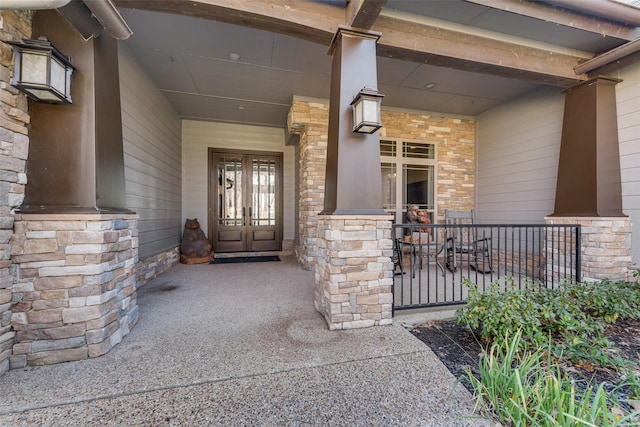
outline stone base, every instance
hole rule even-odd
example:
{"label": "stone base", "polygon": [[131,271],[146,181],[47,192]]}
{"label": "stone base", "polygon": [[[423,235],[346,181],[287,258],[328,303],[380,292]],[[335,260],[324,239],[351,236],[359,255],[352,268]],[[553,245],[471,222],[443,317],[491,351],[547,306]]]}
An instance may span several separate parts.
{"label": "stone base", "polygon": [[[631,239],[632,229],[630,217],[545,217],[545,223],[559,225],[568,224],[579,224],[581,228],[581,275],[583,281],[597,281],[606,279],[615,280],[631,280],[633,271],[632,266],[633,262],[631,251]],[[557,258],[558,254],[547,253],[547,259]],[[547,269],[553,273],[553,267]],[[548,247],[547,252],[552,251]]]}
{"label": "stone base", "polygon": [[208,256],[202,257],[188,257],[184,255],[180,255],[180,262],[184,264],[196,264],[207,263],[213,261],[215,257],[213,253]]}
{"label": "stone base", "polygon": [[392,216],[320,215],[318,222],[318,261],[315,267],[315,280],[316,284],[315,301],[316,308],[325,318],[330,329],[349,329],[392,324],[393,288],[392,238],[391,240]]}
{"label": "stone base", "polygon": [[12,238],[12,254],[17,280],[13,286],[14,309],[11,318],[11,325],[16,334],[11,360],[11,368],[19,368],[27,365],[44,365],[84,359],[103,355],[116,345],[131,331],[138,319],[137,295],[136,297],[138,244],[137,214],[109,215],[97,214],[23,214],[15,216],[15,232]]}

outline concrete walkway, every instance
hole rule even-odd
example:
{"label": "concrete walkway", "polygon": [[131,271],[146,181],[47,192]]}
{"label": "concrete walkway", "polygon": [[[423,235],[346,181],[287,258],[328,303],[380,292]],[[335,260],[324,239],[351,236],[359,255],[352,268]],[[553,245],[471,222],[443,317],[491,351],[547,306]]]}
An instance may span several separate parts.
{"label": "concrete walkway", "polygon": [[403,425],[444,426],[490,425],[470,417],[472,410],[471,395],[461,386],[455,386],[455,380],[428,347],[398,325],[347,331],[329,331],[324,320],[313,307],[313,274],[300,268],[291,257],[283,257],[283,262],[209,265],[178,265],[137,291],[141,316],[134,330],[111,352],[100,358],[49,366],[14,370],[0,377],[0,426],[161,426],[258,425],[380,426]]}

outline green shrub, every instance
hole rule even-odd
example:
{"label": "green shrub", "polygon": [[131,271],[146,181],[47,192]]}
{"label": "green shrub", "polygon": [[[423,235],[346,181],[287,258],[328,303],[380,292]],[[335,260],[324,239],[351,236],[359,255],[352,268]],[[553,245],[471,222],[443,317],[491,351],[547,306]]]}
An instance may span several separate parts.
{"label": "green shrub", "polygon": [[628,364],[613,353],[614,347],[603,335],[606,324],[621,319],[640,318],[640,285],[635,282],[618,282],[604,281],[596,283],[567,283],[554,290],[546,288],[532,282],[523,289],[517,289],[511,279],[505,286],[496,282],[491,284],[486,292],[480,292],[477,285],[466,281],[469,290],[467,305],[456,313],[457,321],[479,332],[483,340],[488,343],[505,336],[513,336],[517,330],[521,333],[523,340],[533,347],[540,347],[551,341],[549,351],[557,356],[562,355],[572,361],[583,361],[602,366],[607,366],[619,369]]}

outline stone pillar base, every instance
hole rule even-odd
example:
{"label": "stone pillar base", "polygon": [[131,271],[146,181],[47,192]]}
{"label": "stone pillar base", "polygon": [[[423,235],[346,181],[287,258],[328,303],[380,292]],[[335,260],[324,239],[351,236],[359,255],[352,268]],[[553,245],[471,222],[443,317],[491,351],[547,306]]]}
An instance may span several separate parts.
{"label": "stone pillar base", "polygon": [[138,319],[136,291],[136,266],[138,255],[137,214],[106,215],[97,214],[29,214],[15,215],[15,232],[12,239],[12,258],[16,271],[16,282],[13,286],[14,307],[10,323],[16,334],[11,361],[11,369],[31,365],[44,365],[96,357],[106,353],[129,333]]}
{"label": "stone pillar base", "polygon": [[546,224],[581,224],[581,269],[583,281],[596,281],[605,279],[616,280],[630,280],[632,273],[632,259],[630,246],[632,229],[630,217],[545,217]]}
{"label": "stone pillar base", "polygon": [[391,236],[392,216],[325,215],[319,215],[318,220],[318,232],[317,245],[318,257],[315,269],[315,307],[325,317],[330,330],[358,328],[392,324],[393,287],[392,241]]}

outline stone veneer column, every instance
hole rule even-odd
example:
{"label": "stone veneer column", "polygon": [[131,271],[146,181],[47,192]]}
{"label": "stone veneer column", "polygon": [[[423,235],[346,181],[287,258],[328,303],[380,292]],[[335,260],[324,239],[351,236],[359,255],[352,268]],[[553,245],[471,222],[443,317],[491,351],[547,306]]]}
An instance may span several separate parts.
{"label": "stone veneer column", "polygon": [[[594,281],[606,279],[617,280],[627,280],[631,278],[631,271],[632,259],[630,245],[632,229],[630,217],[545,217],[546,224],[581,224],[581,272],[583,281]],[[547,248],[547,258],[551,258],[550,248]],[[553,274],[553,269],[550,265],[549,270]]]}
{"label": "stone veneer column", "polygon": [[298,240],[294,249],[299,263],[306,269],[312,269],[316,263],[317,253],[317,216],[322,211],[324,203],[324,190],[327,144],[328,104],[320,102],[304,101],[300,100],[295,97],[288,118],[288,126],[289,132],[300,136],[299,143],[299,166],[298,189],[299,197]]}
{"label": "stone veneer column", "polygon": [[391,324],[393,300],[392,290],[393,280],[392,245],[391,232],[392,216],[319,215],[318,220],[318,257],[315,271],[316,279],[315,302],[317,310],[324,316],[331,330],[358,328]]}
{"label": "stone veneer column", "polygon": [[16,214],[14,235],[12,239],[12,252],[16,273],[16,282],[13,288],[14,309],[11,318],[16,337],[10,368],[32,365],[51,364],[100,356],[106,353],[126,336],[139,318],[136,297],[136,270],[138,243],[136,214],[111,215],[101,214]]}
{"label": "stone veneer column", "polygon": [[[0,43],[0,375],[9,369],[15,333],[11,328],[13,275],[11,267],[10,246],[14,223],[13,210],[22,204],[25,192],[26,176],[26,163],[29,148],[28,127],[30,120],[27,97],[9,84],[13,66],[13,56],[11,46],[5,43]],[[31,22],[33,13],[29,11],[0,11],[0,39],[18,41],[31,36]]]}

